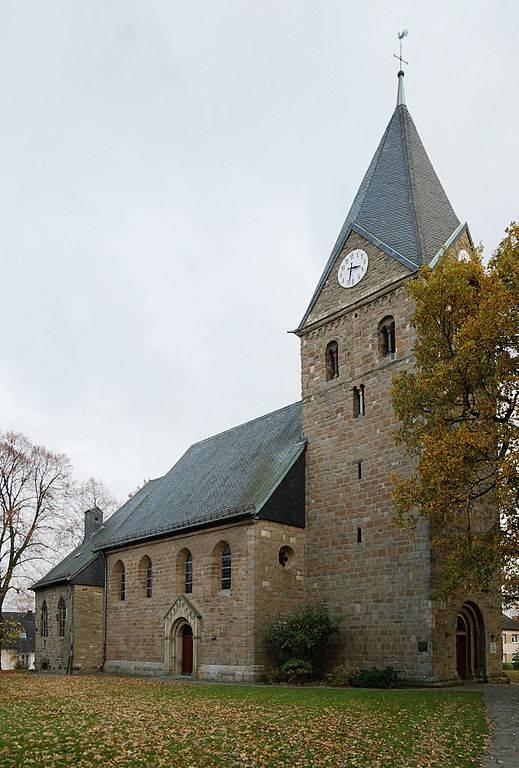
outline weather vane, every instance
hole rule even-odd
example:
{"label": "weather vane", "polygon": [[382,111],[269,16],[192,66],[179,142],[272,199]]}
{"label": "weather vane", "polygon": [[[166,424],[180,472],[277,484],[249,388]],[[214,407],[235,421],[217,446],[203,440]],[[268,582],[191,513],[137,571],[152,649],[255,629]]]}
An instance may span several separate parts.
{"label": "weather vane", "polygon": [[397,36],[399,41],[399,55],[394,54],[395,58],[399,59],[400,65],[400,71],[403,71],[402,66],[403,63],[408,65],[408,63],[402,56],[402,42],[405,37],[409,34],[409,29],[403,29],[401,33],[400,31]]}

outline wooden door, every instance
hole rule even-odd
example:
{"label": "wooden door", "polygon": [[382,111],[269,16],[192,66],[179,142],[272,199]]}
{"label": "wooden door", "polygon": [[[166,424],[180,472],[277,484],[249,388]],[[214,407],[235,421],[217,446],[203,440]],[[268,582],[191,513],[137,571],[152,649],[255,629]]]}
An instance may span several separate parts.
{"label": "wooden door", "polygon": [[468,675],[467,664],[467,635],[464,633],[458,632],[456,636],[456,666],[458,675],[462,679],[466,679]]}
{"label": "wooden door", "polygon": [[188,675],[192,674],[193,668],[193,639],[191,627],[187,625],[182,630],[182,666],[181,664],[182,675]]}

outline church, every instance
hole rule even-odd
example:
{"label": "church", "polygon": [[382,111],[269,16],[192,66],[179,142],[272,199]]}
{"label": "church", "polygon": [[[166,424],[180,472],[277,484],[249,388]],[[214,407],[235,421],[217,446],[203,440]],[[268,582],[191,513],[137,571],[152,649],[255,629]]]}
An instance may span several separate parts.
{"label": "church", "polygon": [[483,682],[501,677],[501,593],[466,594],[447,602],[434,599],[435,555],[428,525],[422,520],[413,536],[396,524],[390,502],[391,473],[404,471],[409,461],[391,435],[396,423],[391,404],[391,382],[394,375],[413,366],[413,305],[405,287],[424,263],[432,266],[448,252],[463,260],[473,246],[468,226],[458,219],[427,155],[405,101],[403,71],[398,72],[397,104],[363,179],[302,320],[293,332],[300,338],[302,400],[192,445],[168,473],[147,483],[106,521],[98,508],[85,512],[84,541],[36,584],[36,668],[42,670],[177,675],[228,681],[259,681],[271,662],[262,636],[268,621],[301,605],[323,603],[340,621],[340,630],[331,648],[329,666],[347,661],[361,667],[392,665],[409,684],[437,685],[467,680]]}

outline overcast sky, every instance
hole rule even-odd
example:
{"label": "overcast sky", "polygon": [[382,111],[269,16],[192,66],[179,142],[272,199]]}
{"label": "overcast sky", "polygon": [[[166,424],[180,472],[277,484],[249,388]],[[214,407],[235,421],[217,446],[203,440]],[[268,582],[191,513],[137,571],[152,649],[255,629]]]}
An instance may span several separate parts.
{"label": "overcast sky", "polygon": [[0,4],[0,214],[2,342],[0,361],[0,428],[23,431],[33,440],[70,455],[79,478],[100,477],[121,500],[145,478],[163,475],[192,442],[299,399],[299,341],[288,333],[300,320],[361,179],[395,106],[397,32],[404,26],[411,30],[405,48],[407,103],[438,174],[460,219],[468,220],[474,239],[493,251],[511,219],[519,215],[517,140],[519,133],[519,8],[516,1],[398,2],[251,0],[158,1],[148,0],[4,0]]}

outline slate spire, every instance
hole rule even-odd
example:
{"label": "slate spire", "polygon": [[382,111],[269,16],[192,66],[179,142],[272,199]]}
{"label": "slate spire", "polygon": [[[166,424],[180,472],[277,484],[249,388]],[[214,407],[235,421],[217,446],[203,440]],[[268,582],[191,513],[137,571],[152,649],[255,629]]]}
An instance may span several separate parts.
{"label": "slate spire", "polygon": [[403,81],[405,73],[398,71],[397,104],[376,151],[361,183],[307,311],[299,327],[303,326],[324,283],[352,231],[356,232],[413,271],[432,260],[460,224],[425,150],[405,101]]}

